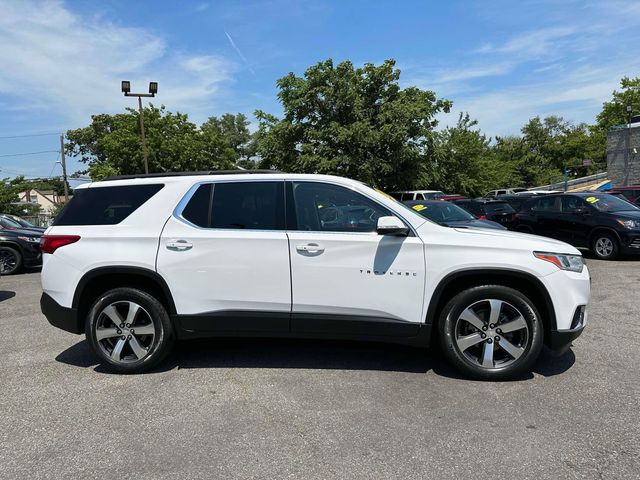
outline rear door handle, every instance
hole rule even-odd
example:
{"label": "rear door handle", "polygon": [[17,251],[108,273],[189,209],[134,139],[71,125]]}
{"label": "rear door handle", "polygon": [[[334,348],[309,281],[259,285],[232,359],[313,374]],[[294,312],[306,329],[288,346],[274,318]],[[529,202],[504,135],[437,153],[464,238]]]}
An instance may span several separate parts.
{"label": "rear door handle", "polygon": [[171,240],[166,243],[166,248],[170,250],[177,251],[185,251],[190,249],[194,246],[192,244],[185,240]]}
{"label": "rear door handle", "polygon": [[324,247],[318,244],[312,243],[308,243],[310,244],[301,245],[297,245],[296,248],[297,251],[302,253],[317,254],[324,252]]}

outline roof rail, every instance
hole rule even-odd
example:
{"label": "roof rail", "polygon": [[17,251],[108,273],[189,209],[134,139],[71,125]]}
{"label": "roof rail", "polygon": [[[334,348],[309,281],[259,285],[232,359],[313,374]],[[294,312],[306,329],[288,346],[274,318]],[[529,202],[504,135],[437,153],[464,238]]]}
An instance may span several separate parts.
{"label": "roof rail", "polygon": [[243,170],[238,169],[236,170],[216,170],[192,172],[167,172],[144,174],[135,174],[111,176],[100,181],[122,180],[126,179],[147,178],[178,177],[179,176],[197,176],[214,175],[237,174],[273,174],[284,173],[276,170],[263,169]]}

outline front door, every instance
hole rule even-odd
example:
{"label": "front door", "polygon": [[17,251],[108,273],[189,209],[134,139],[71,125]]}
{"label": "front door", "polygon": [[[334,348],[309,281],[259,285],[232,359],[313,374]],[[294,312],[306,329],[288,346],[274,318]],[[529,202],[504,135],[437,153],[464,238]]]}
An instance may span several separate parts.
{"label": "front door", "polygon": [[287,187],[287,203],[290,208],[288,231],[290,246],[293,303],[291,328],[294,333],[361,334],[365,336],[414,336],[424,319],[423,298],[425,279],[424,243],[415,236],[385,236],[376,234],[377,218],[393,214],[387,208],[358,192],[342,186],[319,182],[290,182]]}
{"label": "front door", "polygon": [[284,227],[284,181],[235,181],[209,183],[195,186],[166,224],[160,239],[157,261],[157,270],[167,281],[184,329],[196,331],[257,331],[288,332],[291,303],[291,295],[288,240]]}

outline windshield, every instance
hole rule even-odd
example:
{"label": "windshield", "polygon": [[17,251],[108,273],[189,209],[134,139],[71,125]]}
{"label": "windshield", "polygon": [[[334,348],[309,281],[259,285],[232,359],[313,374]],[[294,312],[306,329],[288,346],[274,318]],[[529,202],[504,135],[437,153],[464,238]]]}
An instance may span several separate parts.
{"label": "windshield", "polygon": [[19,229],[22,228],[22,225],[6,217],[2,217],[4,218],[0,218],[0,226],[7,228],[13,229],[15,228]]}
{"label": "windshield", "polygon": [[615,196],[606,194],[608,195],[601,195],[586,197],[585,201],[595,207],[598,211],[605,212],[613,212],[635,210],[639,209],[632,204]]}
{"label": "windshield", "polygon": [[30,228],[35,227],[37,226],[34,224],[20,217],[12,217],[12,220],[24,227]]}
{"label": "windshield", "polygon": [[440,224],[445,224],[451,222],[475,220],[475,217],[463,209],[453,204],[442,201],[435,202],[423,203],[419,202],[411,206],[411,208],[426,218]]}

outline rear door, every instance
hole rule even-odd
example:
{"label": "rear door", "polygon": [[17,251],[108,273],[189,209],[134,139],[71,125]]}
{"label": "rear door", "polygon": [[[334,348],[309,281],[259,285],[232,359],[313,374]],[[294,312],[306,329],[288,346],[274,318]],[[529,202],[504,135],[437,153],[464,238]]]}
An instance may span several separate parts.
{"label": "rear door", "polygon": [[544,236],[559,239],[562,235],[559,230],[560,200],[560,196],[547,196],[539,199],[532,207],[530,213],[533,218],[534,233]]}
{"label": "rear door", "polygon": [[425,261],[422,241],[415,236],[384,236],[376,233],[377,218],[393,214],[388,209],[362,194],[347,187],[321,182],[290,182],[288,186],[287,206],[294,208],[288,216],[292,220],[289,229],[293,302],[291,330],[298,333],[359,334],[366,336],[411,336],[417,334],[418,326],[423,320],[423,297],[425,278]]}
{"label": "rear door", "polygon": [[193,187],[167,222],[160,239],[157,261],[157,270],[166,280],[175,300],[176,309],[186,330],[222,331],[288,331],[291,297],[288,241],[284,226],[284,181],[232,181],[199,184]]}

